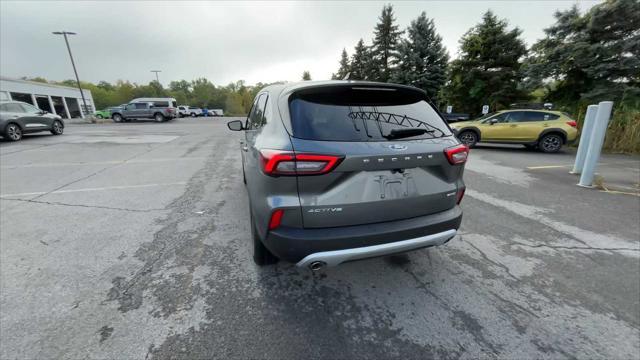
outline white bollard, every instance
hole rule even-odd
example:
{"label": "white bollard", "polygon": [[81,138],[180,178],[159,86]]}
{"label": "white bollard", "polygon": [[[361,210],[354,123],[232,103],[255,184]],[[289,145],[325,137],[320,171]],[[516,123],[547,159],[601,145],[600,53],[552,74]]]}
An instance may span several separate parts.
{"label": "white bollard", "polygon": [[594,121],[597,113],[598,107],[597,105],[589,105],[587,109],[579,142],[579,145],[573,169],[570,173],[573,174],[581,174],[588,149],[589,145],[590,139],[592,135],[595,121]]}
{"label": "white bollard", "polygon": [[578,186],[587,187],[592,187],[595,172],[605,137],[607,128],[612,110],[613,102],[609,101],[603,101],[598,104],[598,108],[591,136],[580,179]]}

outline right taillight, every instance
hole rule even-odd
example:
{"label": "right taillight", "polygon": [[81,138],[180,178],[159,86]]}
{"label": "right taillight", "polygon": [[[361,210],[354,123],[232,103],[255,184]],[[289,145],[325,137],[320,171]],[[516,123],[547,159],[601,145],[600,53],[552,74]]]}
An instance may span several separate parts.
{"label": "right taillight", "polygon": [[448,148],[444,150],[445,155],[450,164],[455,165],[462,164],[466,162],[468,156],[469,150],[468,145],[460,144],[453,147]]}
{"label": "right taillight", "polygon": [[262,163],[262,170],[267,175],[273,176],[286,175],[316,175],[328,173],[332,170],[342,161],[343,157],[334,155],[306,154],[297,154],[292,152],[277,150],[264,149],[260,151]]}
{"label": "right taillight", "polygon": [[577,122],[573,120],[569,121],[567,121],[566,124],[572,127],[577,127]]}

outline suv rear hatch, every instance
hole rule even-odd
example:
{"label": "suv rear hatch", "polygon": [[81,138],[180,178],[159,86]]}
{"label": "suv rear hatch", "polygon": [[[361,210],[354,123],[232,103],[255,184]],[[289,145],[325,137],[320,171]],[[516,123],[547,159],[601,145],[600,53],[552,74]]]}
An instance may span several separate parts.
{"label": "suv rear hatch", "polygon": [[[452,135],[451,131],[420,90],[405,87],[341,85],[303,89],[291,95],[288,102],[291,125],[291,141],[296,155],[303,154],[335,156],[335,164],[329,159],[324,168],[305,176],[305,170],[296,172],[304,228],[318,228],[357,225],[397,220],[437,213],[454,207],[459,197],[458,180],[462,177],[463,165],[452,164],[444,149],[460,149],[459,143]],[[298,166],[314,167],[298,157]],[[463,154],[457,154],[466,160],[466,147]]]}

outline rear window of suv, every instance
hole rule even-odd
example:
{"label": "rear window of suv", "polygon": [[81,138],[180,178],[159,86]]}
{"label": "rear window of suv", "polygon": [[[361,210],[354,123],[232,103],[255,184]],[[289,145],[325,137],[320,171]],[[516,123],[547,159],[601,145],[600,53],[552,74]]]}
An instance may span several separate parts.
{"label": "rear window of suv", "polygon": [[363,87],[322,88],[308,90],[291,96],[289,103],[293,136],[297,138],[326,141],[386,141],[392,129],[406,129],[415,128],[424,129],[429,132],[420,135],[393,140],[393,141],[425,139],[452,135],[450,129],[421,93],[408,89]]}

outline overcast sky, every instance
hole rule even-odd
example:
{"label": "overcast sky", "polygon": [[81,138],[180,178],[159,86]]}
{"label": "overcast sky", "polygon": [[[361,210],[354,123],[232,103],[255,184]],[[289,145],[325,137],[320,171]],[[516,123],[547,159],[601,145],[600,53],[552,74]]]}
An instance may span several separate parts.
{"label": "overcast sky", "polygon": [[[223,85],[241,78],[248,83],[299,80],[303,70],[309,70],[314,80],[327,79],[337,70],[340,53],[344,46],[350,54],[359,37],[370,43],[374,27],[384,2],[367,1],[347,2],[158,2],[145,1],[131,2],[100,1],[63,2],[18,2],[2,0],[0,6],[0,73],[7,77],[40,76],[54,80],[72,79],[73,74],[63,37],[52,35],[51,31],[64,30],[78,32],[70,40],[81,80],[96,82],[103,80],[113,82],[119,79],[148,84],[155,76],[150,70],[161,69],[160,80],[165,85],[172,80],[206,77],[215,84]],[[424,10],[433,19],[450,54],[454,57],[458,50],[458,39],[471,27],[479,21],[486,10],[491,8],[499,17],[508,19],[510,26],[520,26],[528,46],[543,36],[543,29],[554,22],[553,13],[558,9],[566,9],[577,3],[583,12],[599,2],[594,1],[415,1],[392,2],[398,23],[403,29]]]}

